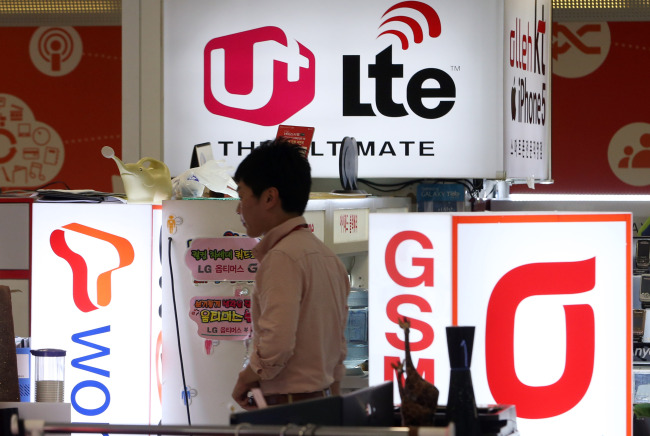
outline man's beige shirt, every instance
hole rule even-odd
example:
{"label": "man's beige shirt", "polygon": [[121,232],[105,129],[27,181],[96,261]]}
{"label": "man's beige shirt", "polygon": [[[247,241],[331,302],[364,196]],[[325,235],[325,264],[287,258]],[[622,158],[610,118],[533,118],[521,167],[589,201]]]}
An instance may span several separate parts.
{"label": "man's beige shirt", "polygon": [[348,310],[347,303],[350,287],[347,272],[339,258],[306,227],[304,217],[296,217],[270,230],[253,250],[254,255],[260,262],[256,277],[255,290],[252,295],[253,337],[254,346],[249,365],[261,378],[261,388],[264,394],[313,392],[327,388],[334,382],[342,380],[345,370],[343,363],[346,354],[345,332]]}

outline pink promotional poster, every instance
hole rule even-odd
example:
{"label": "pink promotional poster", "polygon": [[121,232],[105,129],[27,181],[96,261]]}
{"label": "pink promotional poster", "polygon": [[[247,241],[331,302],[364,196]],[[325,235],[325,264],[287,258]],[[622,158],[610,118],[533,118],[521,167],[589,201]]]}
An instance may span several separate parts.
{"label": "pink promotional poster", "polygon": [[199,238],[191,240],[190,244],[185,256],[186,266],[191,270],[194,281],[250,281],[254,280],[258,262],[252,254],[252,248],[257,244],[258,240],[254,238],[240,237],[224,237],[222,238]]}

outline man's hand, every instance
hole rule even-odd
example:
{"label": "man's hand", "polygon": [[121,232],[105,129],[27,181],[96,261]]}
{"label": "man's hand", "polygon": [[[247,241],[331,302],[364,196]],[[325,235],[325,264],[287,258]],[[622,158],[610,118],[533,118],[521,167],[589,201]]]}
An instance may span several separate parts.
{"label": "man's hand", "polygon": [[252,388],[259,386],[259,378],[255,372],[248,366],[240,372],[232,393],[232,397],[244,410],[252,410],[258,408],[255,406],[250,404],[248,398],[248,394]]}
{"label": "man's hand", "polygon": [[341,394],[340,381],[335,381],[330,387],[331,394],[334,396],[337,396]]}

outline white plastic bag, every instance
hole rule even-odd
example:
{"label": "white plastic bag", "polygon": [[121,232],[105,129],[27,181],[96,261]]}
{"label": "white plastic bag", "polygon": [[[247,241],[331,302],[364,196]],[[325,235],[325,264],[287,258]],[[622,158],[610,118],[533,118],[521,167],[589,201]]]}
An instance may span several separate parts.
{"label": "white plastic bag", "polygon": [[228,195],[232,197],[238,198],[237,191],[237,185],[229,174],[234,168],[221,165],[226,161],[220,160],[210,160],[199,167],[188,169],[172,180],[173,194],[174,198],[192,197],[203,197],[204,187],[212,191]]}

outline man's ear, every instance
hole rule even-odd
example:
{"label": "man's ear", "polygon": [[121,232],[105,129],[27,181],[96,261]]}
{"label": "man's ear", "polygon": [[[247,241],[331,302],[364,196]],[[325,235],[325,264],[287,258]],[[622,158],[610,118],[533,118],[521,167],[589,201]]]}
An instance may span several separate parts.
{"label": "man's ear", "polygon": [[262,194],[261,199],[264,205],[265,205],[269,208],[273,207],[277,204],[278,206],[280,203],[279,191],[274,187],[270,187],[265,190]]}

